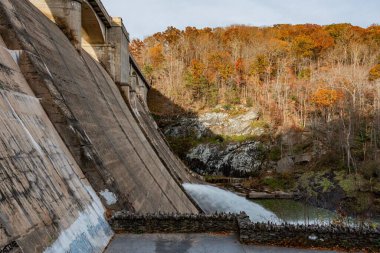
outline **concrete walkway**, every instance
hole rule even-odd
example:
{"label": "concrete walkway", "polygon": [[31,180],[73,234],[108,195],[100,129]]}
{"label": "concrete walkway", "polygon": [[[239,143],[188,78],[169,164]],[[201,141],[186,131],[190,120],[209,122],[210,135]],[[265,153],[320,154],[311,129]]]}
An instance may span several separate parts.
{"label": "concrete walkway", "polygon": [[280,248],[270,247],[264,247],[241,245],[238,241],[235,235],[196,234],[144,234],[140,235],[130,234],[124,234],[120,235],[116,235],[114,239],[104,253],[318,253],[331,253],[334,251],[321,251],[297,249]]}

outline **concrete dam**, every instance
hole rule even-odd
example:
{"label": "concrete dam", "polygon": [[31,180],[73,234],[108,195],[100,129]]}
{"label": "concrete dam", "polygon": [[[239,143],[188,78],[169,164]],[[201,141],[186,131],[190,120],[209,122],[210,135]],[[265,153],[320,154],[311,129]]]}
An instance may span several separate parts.
{"label": "concrete dam", "polygon": [[154,212],[199,213],[200,209],[182,187],[182,183],[190,183],[194,180],[185,165],[171,152],[149,112],[146,102],[147,93],[150,87],[128,49],[129,35],[120,18],[114,18],[109,15],[100,0],[1,0],[0,5],[0,205],[0,252],[92,252],[103,252],[114,234],[106,219],[107,212],[125,210],[141,214]]}

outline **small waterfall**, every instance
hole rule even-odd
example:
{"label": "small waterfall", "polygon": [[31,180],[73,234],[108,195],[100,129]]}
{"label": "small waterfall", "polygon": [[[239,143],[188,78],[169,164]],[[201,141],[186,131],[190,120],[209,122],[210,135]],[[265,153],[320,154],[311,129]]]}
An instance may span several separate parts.
{"label": "small waterfall", "polygon": [[248,200],[233,193],[213,186],[207,185],[189,184],[187,183],[183,185],[185,189],[198,204],[206,213],[223,212],[239,213],[243,210],[250,217],[251,221],[256,222],[268,222],[266,221],[278,222],[279,220],[277,216],[273,213],[269,211],[261,206]]}

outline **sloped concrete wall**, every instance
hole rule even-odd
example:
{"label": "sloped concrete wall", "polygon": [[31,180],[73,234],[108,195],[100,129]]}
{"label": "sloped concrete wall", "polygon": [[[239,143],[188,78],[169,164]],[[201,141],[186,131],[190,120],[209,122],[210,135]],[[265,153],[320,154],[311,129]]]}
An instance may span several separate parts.
{"label": "sloped concrete wall", "polygon": [[141,100],[144,99],[138,95],[129,88],[124,86],[121,90],[123,94],[129,93],[124,96],[125,101],[129,106],[135,118],[147,139],[162,162],[166,167],[174,180],[175,180],[197,209],[202,212],[201,208],[198,205],[186,192],[182,185],[185,183],[199,183],[198,175],[190,171],[182,161],[174,154],[165,140],[156,123],[150,113],[145,102]]}
{"label": "sloped concrete wall", "polygon": [[171,150],[169,146],[165,140],[156,123],[152,117],[145,103],[137,96],[135,92],[132,92],[129,96],[130,101],[130,105],[135,116],[141,128],[142,128],[158,155],[165,164],[175,179],[181,184],[194,182],[194,177],[192,177],[189,170],[183,163]]}
{"label": "sloped concrete wall", "polygon": [[[18,50],[9,50],[0,35],[0,249],[15,240],[24,252],[73,252],[79,249],[83,252],[102,252],[107,245],[113,233],[104,217],[105,210],[95,192],[91,187],[50,121],[42,107],[39,99],[35,97],[18,65],[25,52]],[[10,6],[2,1],[0,5],[4,8]]]}
{"label": "sloped concrete wall", "polygon": [[122,97],[116,85],[104,69],[86,53],[79,54],[59,29],[26,0],[14,1],[2,0],[0,7],[1,14],[0,33],[4,34],[5,44],[28,52],[20,65],[24,75],[37,97],[42,98],[41,103],[53,123],[93,187],[102,197],[103,203],[111,207],[118,208],[125,205],[137,212],[154,212],[159,211],[189,213],[198,211],[162,162],[145,136]]}

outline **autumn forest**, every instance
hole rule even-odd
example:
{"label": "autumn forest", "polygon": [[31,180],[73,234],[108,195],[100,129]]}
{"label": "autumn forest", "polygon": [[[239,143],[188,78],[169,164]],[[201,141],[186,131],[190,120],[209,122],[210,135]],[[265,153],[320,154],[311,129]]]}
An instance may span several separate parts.
{"label": "autumn forest", "polygon": [[[192,111],[200,111],[220,105],[231,106],[238,104],[258,107],[273,129],[279,131],[289,128],[301,129],[319,127],[332,130],[326,132],[332,139],[332,145],[339,139],[338,149],[342,151],[342,157],[348,169],[356,169],[360,161],[377,159],[380,137],[380,54],[380,26],[374,25],[366,29],[348,24],[337,24],[325,26],[308,24],[304,25],[277,25],[270,27],[233,26],[225,28],[210,28],[198,29],[191,27],[181,30],[171,27],[144,40],[132,40],[131,50],[143,68],[144,72],[156,89],[179,105]],[[356,153],[352,155],[353,145]]]}
{"label": "autumn forest", "polygon": [[[223,28],[202,28],[187,27],[183,30],[170,27],[143,40],[132,40],[130,49],[155,89],[181,109],[196,114],[221,108],[225,109],[246,107],[257,108],[260,112],[260,124],[267,126],[266,143],[270,143],[268,160],[278,160],[291,154],[312,152],[319,155],[313,158],[314,162],[301,166],[299,174],[271,176],[272,189],[294,190],[295,181],[305,183],[297,188],[306,195],[315,199],[325,199],[337,194],[343,189],[345,198],[333,204],[346,203],[350,206],[347,210],[371,210],[380,211],[380,201],[376,194],[380,188],[380,25],[375,25],[365,28],[354,26],[350,24],[335,24],[324,26],[311,24],[297,25],[282,24],[270,27],[234,26]],[[161,115],[184,114],[183,110],[177,112],[166,107],[153,108],[151,112]],[[282,137],[295,132],[295,142],[287,146],[283,144]],[[254,179],[253,187],[263,186],[263,179]],[[184,149],[185,143],[181,140],[174,148]],[[268,175],[263,173],[264,183]],[[314,189],[308,189],[314,185]]]}

